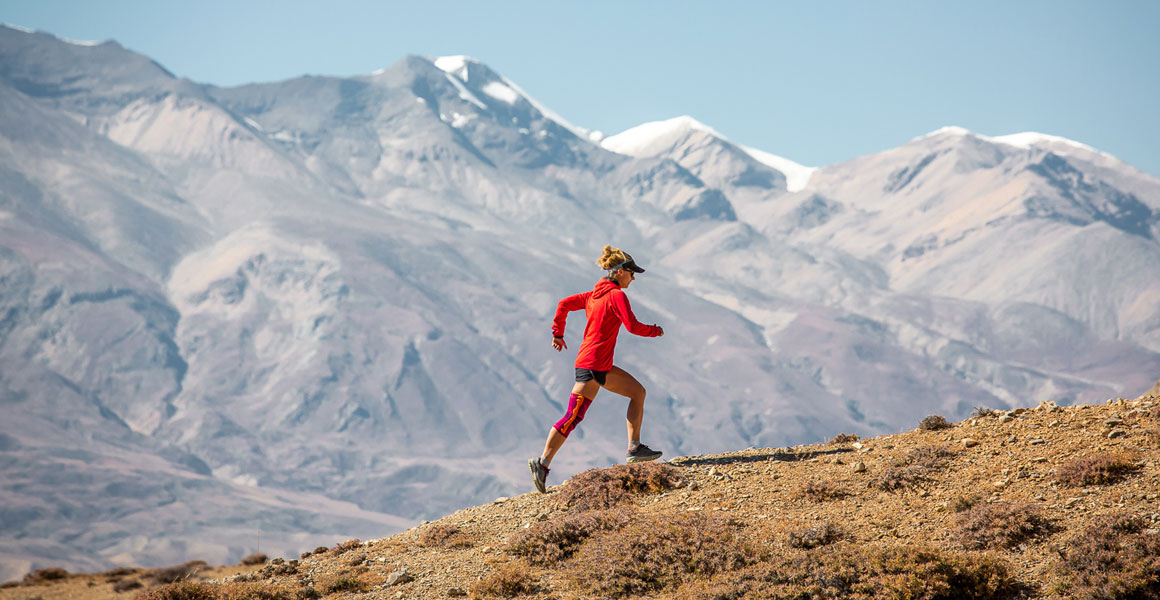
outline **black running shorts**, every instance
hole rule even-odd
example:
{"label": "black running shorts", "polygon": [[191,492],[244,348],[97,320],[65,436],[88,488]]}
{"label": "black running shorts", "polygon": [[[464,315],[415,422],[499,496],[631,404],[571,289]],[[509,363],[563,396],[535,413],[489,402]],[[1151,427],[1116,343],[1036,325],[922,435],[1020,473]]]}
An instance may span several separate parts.
{"label": "black running shorts", "polygon": [[585,382],[594,380],[603,387],[605,385],[606,377],[608,371],[601,371],[584,368],[575,368],[575,382]]}

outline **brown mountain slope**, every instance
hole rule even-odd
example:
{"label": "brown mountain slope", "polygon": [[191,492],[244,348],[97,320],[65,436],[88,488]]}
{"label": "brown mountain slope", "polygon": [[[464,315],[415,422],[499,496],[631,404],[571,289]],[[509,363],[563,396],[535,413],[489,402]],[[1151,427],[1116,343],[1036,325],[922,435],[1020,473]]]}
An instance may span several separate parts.
{"label": "brown mountain slope", "polygon": [[[200,586],[159,587],[145,592],[150,599],[251,598],[298,600],[321,597],[418,598],[480,597],[577,598],[632,597],[723,598],[1019,598],[1153,598],[1160,590],[1160,397],[1100,405],[993,412],[953,425],[928,417],[916,431],[864,440],[837,439],[827,444],[674,459],[670,463],[621,466],[584,473],[544,494],[530,493],[461,511],[388,538],[362,543],[352,540],[296,560],[277,561],[261,570]],[[0,600],[50,595],[23,588],[0,589]]]}

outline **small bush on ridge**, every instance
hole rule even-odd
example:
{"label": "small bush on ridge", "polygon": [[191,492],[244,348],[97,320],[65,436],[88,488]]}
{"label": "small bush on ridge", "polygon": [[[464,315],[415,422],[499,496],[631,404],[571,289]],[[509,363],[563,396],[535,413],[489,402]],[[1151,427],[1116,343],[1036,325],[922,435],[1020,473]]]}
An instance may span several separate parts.
{"label": "small bush on ridge", "polygon": [[929,548],[901,546],[886,548],[867,547],[854,543],[844,542],[816,549],[776,555],[745,569],[722,574],[711,580],[699,580],[681,587],[674,596],[678,600],[728,600],[789,599],[876,600],[887,598],[917,600],[1014,600],[1026,597],[1029,591],[1016,580],[1006,565],[991,557],[951,553]]}
{"label": "small bush on ridge", "polygon": [[998,502],[991,504],[976,504],[961,513],[957,519],[957,530],[960,541],[967,549],[986,550],[1010,549],[1041,535],[1053,532],[1057,529],[1036,506],[1028,504],[1013,504],[1006,502]]}
{"label": "small bush on ridge", "polygon": [[919,427],[921,430],[928,431],[932,431],[944,429],[952,427],[945,417],[938,415],[931,415],[926,417],[920,422]]}
{"label": "small bush on ridge", "polygon": [[526,565],[508,564],[471,585],[471,592],[474,597],[501,597],[508,598],[521,595],[538,593],[542,589],[536,578],[531,575]]}
{"label": "small bush on ridge", "polygon": [[187,580],[209,567],[207,562],[200,560],[195,560],[179,565],[157,569],[149,572],[147,576],[158,584],[169,584]]}
{"label": "small bush on ridge", "polygon": [[926,446],[913,449],[904,456],[896,461],[873,481],[873,485],[882,491],[893,491],[901,489],[907,489],[930,480],[930,476],[945,465],[952,453],[947,449],[936,446]]}
{"label": "small bush on ridge", "polygon": [[803,497],[820,503],[830,500],[842,499],[848,495],[845,491],[832,482],[827,480],[821,481],[809,481],[800,489],[799,494]]}
{"label": "small bush on ridge", "polygon": [[249,566],[265,564],[268,559],[268,555],[261,553],[257,553],[244,557],[241,561],[241,565]]}
{"label": "small bush on ridge", "polygon": [[626,465],[619,465],[609,468],[588,470],[573,477],[559,494],[562,502],[578,510],[607,509],[630,500],[632,495],[657,493],[673,489],[685,483],[684,474],[677,468],[669,465],[648,462]]}
{"label": "small bush on ridge", "polygon": [[581,544],[597,532],[620,529],[632,520],[634,512],[623,507],[609,510],[572,513],[536,524],[531,527],[516,534],[509,544],[508,551],[513,554],[526,557],[532,564],[543,566],[553,565],[567,559],[578,550]]}
{"label": "small bush on ridge", "polygon": [[744,568],[762,558],[762,551],[741,541],[735,533],[735,527],[722,518],[695,513],[660,514],[645,515],[618,531],[605,532],[584,543],[572,559],[567,571],[575,583],[591,595],[601,597],[619,597],[651,593],[674,588],[687,581]]}
{"label": "small bush on ridge", "polygon": [[1064,582],[1057,591],[1081,600],[1131,600],[1160,597],[1160,535],[1148,533],[1149,523],[1143,518],[1125,514],[1100,517],[1086,529],[1070,539],[1065,549],[1060,551],[1061,560],[1056,570]]}
{"label": "small bush on ridge", "polygon": [[845,533],[835,526],[828,522],[824,522],[818,525],[806,529],[791,531],[788,535],[787,544],[792,548],[811,549],[830,544],[845,537]]}
{"label": "small bush on ridge", "polygon": [[1057,477],[1058,482],[1063,485],[1074,487],[1097,485],[1104,485],[1118,482],[1140,469],[1135,455],[1126,451],[1121,451],[1116,453],[1074,459],[1060,468]]}
{"label": "small bush on ridge", "polygon": [[831,440],[830,440],[829,444],[836,445],[855,442],[860,439],[858,435],[844,433],[840,433]]}
{"label": "small bush on ridge", "polygon": [[435,524],[425,529],[419,536],[419,544],[425,547],[468,548],[474,544],[473,538],[454,525],[446,524]]}

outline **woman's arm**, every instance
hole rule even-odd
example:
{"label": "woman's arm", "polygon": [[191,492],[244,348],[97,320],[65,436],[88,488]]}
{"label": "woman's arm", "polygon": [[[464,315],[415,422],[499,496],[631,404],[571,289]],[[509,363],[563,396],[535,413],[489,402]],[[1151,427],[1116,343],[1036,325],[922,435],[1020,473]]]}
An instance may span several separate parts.
{"label": "woman's arm", "polygon": [[552,333],[554,338],[562,338],[564,334],[567,316],[569,312],[582,309],[586,306],[587,301],[592,292],[587,292],[563,298],[558,304],[555,316],[553,322]]}
{"label": "woman's arm", "polygon": [[646,337],[657,337],[663,335],[663,329],[656,325],[644,325],[638,321],[632,311],[626,294],[619,290],[614,290],[610,299],[613,312],[630,332],[636,335]]}

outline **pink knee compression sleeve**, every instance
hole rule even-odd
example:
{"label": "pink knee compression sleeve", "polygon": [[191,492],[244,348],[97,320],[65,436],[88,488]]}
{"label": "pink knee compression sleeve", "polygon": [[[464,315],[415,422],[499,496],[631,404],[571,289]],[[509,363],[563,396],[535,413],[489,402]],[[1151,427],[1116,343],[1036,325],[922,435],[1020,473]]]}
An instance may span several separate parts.
{"label": "pink knee compression sleeve", "polygon": [[583,419],[587,409],[590,405],[592,400],[581,395],[573,392],[570,397],[567,411],[563,417],[553,427],[566,438]]}

